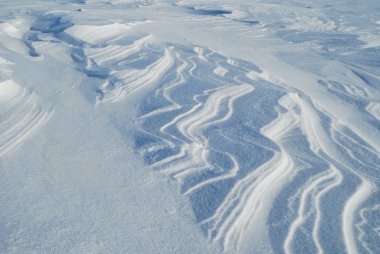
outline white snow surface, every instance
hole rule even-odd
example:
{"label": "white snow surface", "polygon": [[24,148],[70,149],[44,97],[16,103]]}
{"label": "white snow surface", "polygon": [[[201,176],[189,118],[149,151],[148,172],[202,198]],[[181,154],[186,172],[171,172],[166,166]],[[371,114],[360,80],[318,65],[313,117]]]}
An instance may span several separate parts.
{"label": "white snow surface", "polygon": [[0,253],[353,253],[380,253],[380,4],[373,0],[312,1],[246,0],[223,1],[209,0],[71,0],[0,1]]}

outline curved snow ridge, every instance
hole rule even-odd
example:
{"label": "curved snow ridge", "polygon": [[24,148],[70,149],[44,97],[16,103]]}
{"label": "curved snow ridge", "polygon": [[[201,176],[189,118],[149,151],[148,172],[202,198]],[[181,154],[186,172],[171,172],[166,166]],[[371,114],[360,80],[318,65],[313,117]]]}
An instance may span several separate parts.
{"label": "curved snow ridge", "polygon": [[[177,0],[173,2],[149,0],[71,0],[47,5],[12,3],[3,10],[4,17],[32,15],[35,19],[28,32],[27,22],[0,21],[0,53],[17,62],[16,67],[0,56],[0,158],[10,153],[46,122],[51,113],[37,95],[12,80],[11,69],[28,67],[30,63],[22,63],[28,52],[33,57],[46,52],[58,59],[69,51],[78,68],[90,77],[83,82],[94,90],[95,103],[112,102],[129,97],[138,108],[138,126],[133,134],[134,148],[152,169],[177,181],[184,198],[188,199],[196,222],[211,242],[229,253],[380,253],[380,194],[379,190],[380,178],[380,110],[378,30],[372,23],[379,25],[376,1],[323,4],[310,1],[293,1],[281,3],[262,1],[231,1],[227,4],[216,0]],[[251,62],[229,58],[205,45],[260,63],[261,71]],[[132,20],[146,20],[150,17],[155,23],[135,28],[140,22],[128,23]],[[42,59],[31,59],[39,71],[46,69]],[[104,112],[122,109],[114,104]],[[10,244],[17,247],[17,238],[11,238]],[[77,78],[74,72],[69,77]]]}
{"label": "curved snow ridge", "polygon": [[98,66],[108,68],[115,68],[122,67],[128,63],[128,58],[133,54],[137,53],[143,49],[144,47],[148,47],[149,43],[152,39],[152,35],[148,35],[142,38],[135,41],[129,45],[124,45],[110,44],[104,47],[98,48],[86,48],[85,53],[88,58],[93,60]]}
{"label": "curved snow ridge", "polygon": [[[346,186],[358,186],[368,175],[374,179],[373,186],[378,180],[379,153],[347,127],[319,108],[317,103],[301,92],[284,88],[284,84],[276,78],[255,70],[254,65],[230,60],[204,49],[196,48],[195,53],[185,53],[174,47],[177,70],[168,76],[173,76],[142,104],[145,135],[135,137],[146,161],[154,168],[178,180],[183,193],[189,197],[197,220],[212,242],[220,244],[224,250],[239,250],[248,243],[281,252],[294,253],[301,251],[300,243],[318,253],[326,253],[329,247],[323,234],[331,221],[339,221],[343,212],[357,214],[362,202],[346,207],[357,194],[351,192]],[[241,140],[239,136],[240,120],[252,122],[238,102],[247,95],[266,94],[270,108],[254,104],[255,99],[246,100],[242,105],[258,117],[265,111],[272,112],[260,127],[250,127],[252,131],[257,130],[263,135]],[[351,220],[330,236],[342,246],[346,245],[342,237],[344,228],[346,237],[358,234],[352,230],[357,220]],[[335,197],[337,190],[341,192],[334,213],[328,216],[326,206]],[[274,248],[272,242],[274,237],[283,244]],[[243,162],[250,156],[258,163],[251,164]],[[285,229],[278,239],[276,228],[280,226]],[[363,202],[373,195],[372,190],[363,198]],[[282,210],[284,218],[274,216]],[[283,95],[273,100],[269,99],[279,93]],[[268,77],[274,88],[268,88]],[[204,82],[204,87],[195,85]],[[252,82],[250,86],[242,82]],[[229,72],[221,73],[222,68]],[[257,147],[253,150],[252,143]],[[302,240],[303,235],[308,241]]]}
{"label": "curved snow ridge", "polygon": [[298,207],[296,219],[291,224],[284,243],[284,249],[285,253],[293,253],[292,248],[296,233],[303,230],[302,225],[313,215],[312,240],[314,243],[317,253],[324,253],[324,250],[319,238],[319,229],[321,221],[321,198],[331,189],[339,185],[342,180],[342,174],[335,168],[331,168],[327,173],[323,172],[310,179],[299,193],[299,197],[298,198],[300,203]]}
{"label": "curved snow ridge", "polygon": [[[346,203],[354,195],[346,186],[359,186],[362,179],[368,178],[378,181],[379,154],[375,149],[337,119],[323,111],[310,97],[294,89],[288,90],[282,81],[264,71],[257,70],[253,64],[228,59],[215,52],[200,47],[184,50],[182,46],[177,45],[172,48],[175,62],[153,94],[141,103],[144,134],[136,135],[136,148],[143,154],[145,161],[155,169],[177,180],[180,184],[182,193],[189,197],[196,219],[211,241],[221,246],[225,250],[239,250],[249,242],[271,249],[278,225],[286,229],[275,241],[280,244],[273,250],[288,253],[296,253],[301,251],[300,243],[318,253],[325,253],[329,248],[324,235],[328,224],[340,220]],[[332,233],[332,238],[342,246],[347,245],[342,239],[343,228],[347,227],[345,235],[358,235],[352,230],[357,220],[352,220],[349,224]],[[250,139],[241,139],[241,125],[248,121],[251,130],[261,132]],[[333,214],[327,215],[326,204],[330,203],[337,190],[341,192]],[[271,112],[260,126],[251,126],[263,112]],[[265,103],[255,105],[256,95],[265,95],[269,108],[264,107]],[[357,97],[367,96],[355,88],[350,95]],[[284,209],[284,220],[273,215]],[[253,112],[249,119],[247,110]],[[303,235],[308,241],[301,240]],[[352,90],[343,90],[346,94]],[[371,198],[372,192],[365,199]],[[282,201],[277,205],[280,196]]]}
{"label": "curved snow ridge", "polygon": [[[285,182],[288,177],[281,169],[292,171],[291,162],[285,153],[279,154],[267,164],[261,167],[252,165],[253,168],[258,167],[253,176],[247,172],[250,166],[240,164],[240,160],[247,160],[246,164],[257,164],[242,155],[232,147],[227,147],[230,141],[226,140],[225,146],[216,144],[219,135],[214,130],[225,131],[225,128],[234,130],[232,118],[249,109],[248,105],[241,105],[237,110],[235,105],[243,98],[255,92],[255,85],[247,83],[246,74],[256,69],[254,65],[238,61],[231,65],[232,61],[210,50],[197,47],[194,51],[182,51],[180,47],[173,46],[176,53],[176,71],[171,74],[172,78],[154,93],[155,97],[149,99],[150,103],[156,99],[159,106],[152,106],[153,110],[147,111],[142,117],[146,132],[143,136],[138,135],[136,142],[143,153],[146,160],[152,167],[178,180],[181,186],[182,192],[189,197],[193,205],[194,212],[201,226],[207,233],[212,241],[220,243],[225,249],[229,249],[234,244],[238,244],[237,238],[243,235],[250,222],[246,220],[248,214],[255,214],[250,207],[245,207],[246,199],[253,199],[258,192],[263,197],[252,200],[252,206],[265,200],[270,204],[268,196],[275,196],[275,191],[281,188],[271,188],[269,183]],[[205,209],[207,205],[208,196],[212,197],[213,188],[225,188],[226,192],[219,197],[220,201]],[[249,147],[255,144],[242,144],[245,153],[249,153]],[[262,148],[267,157],[270,153],[268,149]],[[222,75],[217,70],[229,70]],[[142,108],[151,108],[151,106],[142,104]],[[259,217],[264,213],[256,211]],[[277,165],[280,169],[270,168]],[[240,204],[239,208],[236,207],[236,202]],[[166,103],[160,102],[163,98]],[[258,189],[253,190],[256,184]],[[163,97],[157,97],[157,93]],[[229,138],[225,135],[223,139]]]}
{"label": "curved snow ridge", "polygon": [[328,64],[323,69],[323,75],[331,75],[333,72],[333,79],[326,81],[320,81],[320,84],[328,88],[330,92],[339,96],[339,99],[344,100],[351,99],[349,100],[357,102],[364,101],[379,101],[380,93],[377,88],[380,77],[376,74],[362,68],[353,66],[348,64],[344,64],[339,62],[335,62]]}
{"label": "curved snow ridge", "polygon": [[3,81],[9,79],[9,78],[13,72],[11,69],[11,66],[15,64],[12,62],[2,57],[0,57],[0,66],[1,70],[0,75],[0,81]]}
{"label": "curved snow ridge", "polygon": [[115,70],[111,71],[111,82],[109,79],[107,82],[107,86],[102,90],[102,94],[99,98],[99,101],[106,102],[115,101],[129,95],[139,89],[148,87],[153,84],[159,82],[161,77],[169,70],[173,63],[173,58],[170,49],[165,49],[163,56],[153,63],[147,66],[143,69],[135,69]]}
{"label": "curved snow ridge", "polygon": [[105,94],[101,99],[103,101],[109,101],[113,100],[120,99],[124,94],[129,95],[138,89],[149,86],[158,82],[159,82],[161,77],[169,70],[173,63],[173,58],[170,49],[165,49],[163,56],[153,63],[143,69],[137,69],[117,71],[110,72],[112,76],[118,80],[113,83],[114,89],[110,92]]}
{"label": "curved snow ridge", "polygon": [[[233,104],[235,100],[244,95],[253,91],[253,87],[249,85],[240,85],[221,88],[210,94],[204,103],[201,102],[185,113],[181,114],[168,124],[163,126],[160,130],[165,134],[168,128],[175,126],[178,131],[182,134],[184,143],[181,147],[181,151],[182,159],[176,155],[167,158],[164,162],[167,164],[164,171],[167,172],[182,183],[186,182],[186,178],[195,174],[202,174],[202,171],[215,170],[215,166],[209,161],[208,157],[214,153],[219,153],[208,146],[208,140],[204,137],[203,132],[210,127],[226,121],[230,118],[234,111]],[[224,153],[224,156],[231,161],[231,167],[223,169],[223,174],[212,177],[200,182],[194,182],[182,190],[186,194],[190,194],[199,190],[207,185],[232,177],[236,176],[239,169],[238,163],[232,154]],[[151,166],[163,166],[161,161],[157,164]]]}
{"label": "curved snow ridge", "polygon": [[[188,140],[201,145],[206,145],[207,140],[205,140],[202,134],[202,130],[212,125],[215,125],[228,119],[233,113],[233,102],[239,97],[254,90],[253,86],[245,84],[247,85],[231,86],[222,88],[217,90],[210,95],[204,103],[201,103],[193,107],[190,111],[178,116],[176,119],[176,127]],[[228,108],[223,116],[220,117],[221,107]]]}
{"label": "curved snow ridge", "polygon": [[[21,39],[23,34],[15,25],[16,24],[12,24],[12,20],[11,22],[4,22],[0,23],[1,34],[4,34],[10,37],[17,39]],[[16,21],[17,23],[17,20]]]}
{"label": "curved snow ridge", "polygon": [[[294,113],[299,116],[297,129],[298,127],[305,136],[311,153],[307,156],[314,154],[317,160],[321,160],[329,169],[314,176],[301,188],[299,188],[295,195],[291,196],[288,200],[298,200],[298,209],[292,209],[293,213],[297,214],[290,226],[286,235],[283,248],[286,253],[292,253],[300,251],[292,247],[299,241],[295,235],[300,231],[304,235],[309,235],[308,238],[312,240],[313,244],[309,248],[314,248],[316,253],[325,253],[326,250],[325,243],[320,240],[320,228],[324,225],[323,220],[327,218],[324,214],[324,207],[321,202],[326,202],[328,193],[337,189],[346,184],[346,181],[343,176],[359,178],[359,181],[364,181],[367,187],[376,184],[365,179],[366,174],[371,174],[372,179],[378,181],[376,166],[372,166],[372,162],[376,165],[379,157],[375,150],[371,148],[362,140],[357,137],[355,141],[355,146],[351,145],[348,140],[344,140],[336,137],[341,135],[345,137],[356,137],[353,134],[347,135],[348,127],[339,125],[336,120],[320,111],[316,105],[305,96],[297,93],[291,96],[293,102],[297,104],[299,111]],[[349,252],[356,253],[356,248],[353,242],[355,233],[352,228],[354,224],[354,220],[348,220],[356,213],[359,206],[373,194],[373,189],[361,187],[358,190],[362,189],[363,195],[357,193],[341,195],[344,201],[345,206],[338,209],[344,214],[343,219],[342,228],[345,238],[350,238],[344,242]],[[354,149],[359,146],[368,151],[367,156],[373,152],[373,159],[365,161],[358,156]],[[357,170],[358,159],[366,170]],[[273,127],[265,130],[268,133],[273,133]],[[298,159],[302,159],[303,154],[297,154]],[[360,196],[360,202],[355,202],[352,200],[359,200],[355,196]],[[285,129],[289,129],[286,124],[282,123]],[[349,150],[350,152],[344,154],[341,150],[345,151]],[[309,167],[314,164],[308,161]],[[287,106],[282,101],[281,106]],[[329,120],[332,125],[327,125]],[[310,226],[310,232],[306,229]]]}
{"label": "curved snow ridge", "polygon": [[[372,188],[358,202],[353,188],[361,189],[361,183],[365,181],[372,186],[377,186],[380,181],[378,176],[379,154],[370,144],[369,139],[364,139],[334,116],[322,109],[313,98],[298,90],[268,70],[259,70],[254,64],[236,59],[232,60],[206,47],[190,45],[156,43],[152,35],[137,38],[128,36],[130,28],[119,24],[107,28],[95,26],[84,32],[86,27],[73,26],[64,31],[84,43],[73,49],[73,59],[81,66],[81,70],[101,83],[96,89],[98,102],[111,102],[126,98],[141,89],[151,89],[139,104],[141,129],[136,131],[134,149],[142,154],[144,161],[154,169],[178,181],[182,193],[189,199],[196,221],[211,241],[227,251],[238,251],[249,248],[253,252],[261,253],[263,249],[278,253],[300,253],[306,248],[315,253],[336,252],[345,248],[349,251],[361,250],[359,235],[369,236],[370,226],[357,230],[360,211],[373,204],[376,197]],[[337,67],[333,70],[341,74],[335,80],[323,81],[321,91],[327,91],[345,102],[358,102],[359,112],[366,110],[376,117],[377,111],[376,100],[378,93],[374,87],[367,86],[366,76],[357,70]],[[245,19],[242,14],[215,9],[192,9],[216,26],[223,27],[226,19],[205,16],[223,16],[236,19]],[[319,30],[319,20],[311,20],[310,30]],[[328,227],[338,221],[342,222],[333,229]],[[343,223],[343,217],[352,218]],[[375,247],[368,245],[371,252]]]}
{"label": "curved snow ridge", "polygon": [[78,40],[93,44],[98,44],[103,43],[111,39],[115,39],[117,37],[125,35],[125,33],[132,27],[126,24],[114,23],[113,24],[103,25],[75,25],[70,27],[65,30],[65,32]]}
{"label": "curved snow ridge", "polygon": [[11,152],[21,145],[22,141],[42,126],[48,119],[51,114],[52,113],[45,109],[37,95],[21,87],[12,80],[7,80],[0,83],[0,157],[5,155]]}
{"label": "curved snow ridge", "polygon": [[160,81],[163,75],[165,75],[174,63],[174,56],[171,48],[167,47],[162,52],[158,52],[151,47],[152,38],[151,34],[137,39],[129,44],[121,44],[117,42],[107,41],[106,45],[93,47],[88,45],[84,47],[84,50],[79,50],[73,52],[72,56],[75,61],[82,65],[82,69],[88,76],[103,79],[103,84],[96,89],[98,96],[95,103],[116,101],[128,96],[139,89],[146,88]]}
{"label": "curved snow ridge", "polygon": [[[255,240],[251,240],[270,247],[270,243],[267,234],[266,223],[269,219],[269,212],[273,207],[275,198],[284,187],[292,181],[294,177],[302,171],[302,164],[299,163],[300,158],[293,157],[294,152],[287,144],[288,135],[296,129],[301,129],[302,121],[299,110],[300,108],[297,102],[298,94],[290,93],[280,99],[280,105],[286,109],[286,112],[280,112],[278,117],[272,122],[261,129],[263,134],[274,141],[282,149],[269,162],[249,175],[239,182],[246,183],[234,185],[238,189],[234,202],[226,202],[224,209],[220,212],[218,223],[212,222],[215,239],[223,242],[225,249],[238,249],[246,232],[250,232],[250,235],[256,235]],[[331,167],[329,174],[323,171],[318,175],[310,180],[305,186],[298,191],[302,197],[298,209],[298,217],[291,223],[290,228],[284,240],[284,251],[287,253],[293,253],[291,247],[295,233],[300,227],[310,215],[312,212],[315,221],[313,229],[309,232],[319,252],[323,252],[318,236],[321,219],[320,202],[321,197],[331,189],[341,184],[342,176],[335,167]],[[248,196],[252,203],[252,207],[244,207],[249,203],[244,196]],[[225,214],[227,210],[233,211],[229,214]],[[315,138],[311,135],[310,139]],[[244,189],[240,186],[245,186]]]}
{"label": "curved snow ridge", "polygon": [[23,44],[22,39],[28,27],[27,26],[23,20],[22,20],[14,19],[16,20],[12,20],[5,22],[1,22],[0,25],[0,40],[1,42],[0,49],[4,48],[11,51],[21,54],[28,55],[28,50],[24,43]]}
{"label": "curved snow ridge", "polygon": [[380,121],[380,102],[376,103],[377,102],[371,102],[366,106],[366,110],[373,116],[378,120]]}
{"label": "curved snow ridge", "polygon": [[360,217],[360,221],[354,225],[356,230],[357,230],[358,234],[357,242],[359,246],[369,253],[372,254],[379,253],[380,247],[376,244],[380,238],[380,221],[373,218],[380,215],[380,204],[375,204],[375,205],[367,207],[362,208],[358,213]]}
{"label": "curved snow ridge", "polygon": [[371,194],[375,189],[374,185],[369,181],[364,178],[362,183],[356,190],[349,200],[347,202],[344,208],[342,219],[343,227],[343,235],[346,246],[346,250],[348,254],[360,253],[357,245],[357,238],[355,234],[354,228],[355,222],[355,217],[357,217],[359,209],[362,203],[367,199],[368,199]]}
{"label": "curved snow ridge", "polygon": [[257,238],[267,242],[266,235],[267,230],[265,225],[269,211],[274,201],[274,198],[293,173],[294,165],[292,160],[288,154],[282,152],[275,155],[270,161],[254,171],[250,174],[237,182],[223,203],[212,217],[202,222],[202,224],[208,226],[208,235],[213,241],[220,242],[225,250],[234,249],[238,249],[247,232],[252,230],[257,234],[262,234]]}

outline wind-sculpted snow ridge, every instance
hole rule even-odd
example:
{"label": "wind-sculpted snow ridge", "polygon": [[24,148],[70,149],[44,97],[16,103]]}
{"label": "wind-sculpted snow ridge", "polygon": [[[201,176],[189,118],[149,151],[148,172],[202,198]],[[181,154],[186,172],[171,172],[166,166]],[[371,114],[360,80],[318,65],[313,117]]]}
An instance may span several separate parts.
{"label": "wind-sculpted snow ridge", "polygon": [[371,102],[367,105],[366,109],[369,113],[373,115],[376,119],[380,121],[380,103]]}
{"label": "wind-sculpted snow ridge", "polygon": [[[193,215],[189,232],[193,229],[193,221],[204,235],[205,245],[222,251],[229,253],[380,253],[380,71],[380,51],[376,25],[380,24],[374,1],[361,1],[360,5],[352,1],[330,4],[296,0],[285,3],[278,1],[191,1],[73,0],[69,1],[47,1],[42,4],[19,6],[17,10],[0,9],[5,21],[0,21],[0,158],[13,151],[33,132],[42,126],[51,114],[41,98],[47,98],[60,109],[55,124],[68,124],[58,129],[63,135],[50,126],[43,141],[39,142],[41,161],[35,165],[55,166],[40,178],[50,186],[31,198],[36,201],[48,190],[56,190],[42,204],[50,208],[39,218],[39,208],[33,208],[33,221],[19,230],[17,224],[24,216],[13,217],[11,212],[0,214],[15,221],[10,232],[3,232],[7,250],[17,245],[22,236],[35,235],[34,226],[53,224],[52,236],[47,243],[40,233],[24,246],[37,245],[40,250],[47,245],[58,251],[72,250],[79,252],[114,245],[109,253],[126,251],[147,252],[156,246],[165,247],[167,243],[154,236],[160,231],[176,240],[175,233],[156,225],[127,225],[140,215],[140,207],[126,204],[125,193],[130,200],[139,200],[151,183],[162,184],[160,176],[176,183],[180,190],[179,199],[183,197]],[[165,216],[183,219],[181,212],[163,202],[156,210],[146,212],[144,218],[167,222]],[[140,189],[132,182],[141,175],[130,168],[143,168],[141,161],[151,170]],[[29,88],[35,80],[52,80],[51,86],[39,86],[35,91],[45,93],[40,96],[22,84],[26,80]],[[141,246],[140,241],[147,233],[153,238],[151,247]],[[2,192],[9,205],[13,193],[9,187]],[[49,136],[58,142],[50,152],[44,150],[50,143]],[[191,253],[180,249],[176,245],[166,253]],[[68,208],[55,214],[62,199]],[[137,213],[136,217],[129,217],[130,209]],[[20,179],[8,172],[8,178]],[[17,20],[24,14],[29,18]],[[78,166],[73,171],[68,165]],[[79,156],[72,161],[71,154]],[[10,205],[13,211],[20,207]],[[187,242],[179,245],[190,247]]]}
{"label": "wind-sculpted snow ridge", "polygon": [[[172,51],[168,48],[162,54],[158,51],[154,52],[154,48],[150,48],[151,34],[133,41],[129,44],[125,42],[124,30],[120,31],[119,26],[124,29],[125,25],[116,24],[97,27],[94,26],[90,29],[75,26],[65,31],[74,37],[78,37],[77,32],[79,33],[81,39],[89,43],[72,54],[73,59],[78,62],[82,69],[88,76],[102,79],[103,81],[97,90],[98,94],[97,101],[114,101],[132,93],[137,90],[148,87],[155,82],[160,79],[171,66],[173,61]],[[105,33],[102,27],[112,27],[111,32]],[[100,41],[104,43],[100,46],[92,46]]]}
{"label": "wind-sculpted snow ridge", "polygon": [[37,95],[21,87],[11,79],[0,82],[0,157],[1,157],[17,148],[23,140],[45,123],[50,114],[41,104],[41,102]]}
{"label": "wind-sculpted snow ridge", "polygon": [[44,104],[37,94],[30,89],[23,87],[13,80],[13,70],[15,63],[8,59],[10,54],[14,54],[22,56],[28,56],[28,49],[22,40],[26,30],[24,20],[12,20],[8,22],[0,23],[0,39],[2,42],[0,46],[0,136],[0,158],[10,153],[20,146],[22,142],[42,126],[47,120],[51,113]]}
{"label": "wind-sculpted snow ridge", "polygon": [[[246,246],[258,252],[299,253],[307,248],[310,253],[338,252],[345,248],[348,253],[356,253],[364,248],[371,249],[377,248],[372,241],[370,247],[363,239],[372,235],[371,230],[365,232],[360,226],[361,239],[358,235],[360,209],[375,206],[378,200],[379,167],[380,163],[379,152],[337,119],[323,110],[307,95],[300,91],[287,88],[273,78],[269,78],[252,64],[227,58],[212,50],[196,47],[192,50],[177,45],[170,48],[175,56],[173,67],[167,71],[162,80],[155,82],[160,85],[141,105],[142,131],[136,134],[135,148],[142,153],[147,164],[179,182],[183,194],[189,198],[197,221],[210,240],[220,244],[224,250],[244,250]],[[346,87],[344,92],[355,98],[366,96],[357,89]],[[367,111],[377,112],[368,106]]]}

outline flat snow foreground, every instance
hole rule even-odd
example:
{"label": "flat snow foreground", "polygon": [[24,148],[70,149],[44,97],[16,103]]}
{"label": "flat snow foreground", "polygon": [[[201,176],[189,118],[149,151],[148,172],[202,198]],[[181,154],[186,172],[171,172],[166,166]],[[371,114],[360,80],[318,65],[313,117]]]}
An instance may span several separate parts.
{"label": "flat snow foreground", "polygon": [[0,253],[255,253],[349,253],[380,254],[380,3],[372,0],[313,1],[245,0],[224,1],[156,0],[73,0],[19,1],[0,0]]}

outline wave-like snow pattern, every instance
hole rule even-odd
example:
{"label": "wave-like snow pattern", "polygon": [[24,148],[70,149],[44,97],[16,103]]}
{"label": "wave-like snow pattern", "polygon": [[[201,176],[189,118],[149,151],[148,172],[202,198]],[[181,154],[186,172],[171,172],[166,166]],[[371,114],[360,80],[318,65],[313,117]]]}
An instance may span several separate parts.
{"label": "wave-like snow pattern", "polygon": [[[305,253],[305,248],[311,253],[323,253],[345,250],[349,253],[356,253],[366,249],[374,252],[377,247],[364,240],[373,237],[373,228],[366,223],[365,211],[376,205],[378,195],[379,169],[380,161],[379,152],[347,126],[323,109],[310,97],[297,89],[284,86],[279,80],[269,77],[252,63],[228,58],[217,52],[207,48],[175,44],[163,46],[155,43],[151,35],[128,40],[117,35],[113,38],[99,39],[102,43],[96,47],[89,42],[82,51],[74,51],[73,58],[87,75],[103,80],[97,89],[98,101],[104,102],[117,100],[129,96],[141,88],[155,90],[147,94],[139,106],[141,129],[135,133],[135,149],[140,152],[148,166],[179,182],[182,194],[189,198],[197,222],[210,240],[221,245],[224,250],[238,250],[249,246],[250,250],[261,252],[288,253]],[[362,109],[377,118],[376,97],[371,97],[371,90],[337,83],[330,80],[320,80],[320,84],[339,98],[358,100],[368,97],[372,102]]]}
{"label": "wave-like snow pattern", "polygon": [[[97,94],[97,102],[104,102],[115,101],[127,96],[140,89],[149,87],[159,80],[173,64],[173,56],[170,48],[166,48],[163,53],[153,50],[150,46],[151,36],[146,36],[126,45],[121,37],[122,42],[116,41],[111,44],[107,43],[100,47],[93,47],[89,45],[72,53],[73,59],[80,65],[82,69],[88,76],[98,78],[103,80],[101,84],[96,90]],[[103,32],[93,29],[98,32],[97,36],[102,39],[107,40],[109,34],[101,36]],[[122,35],[118,33],[111,37],[114,41]]]}
{"label": "wave-like snow pattern", "polygon": [[[172,63],[156,81],[157,87],[140,105],[142,129],[135,135],[135,147],[143,156],[146,163],[156,170],[178,181],[183,194],[189,198],[197,221],[211,241],[218,243],[226,250],[240,249],[251,242],[251,249],[259,252],[264,251],[279,253],[301,253],[307,248],[309,253],[325,253],[333,250],[338,252],[344,249],[349,253],[355,253],[365,248],[375,249],[362,241],[365,237],[358,238],[359,213],[362,207],[373,206],[377,203],[380,159],[379,153],[340,121],[320,108],[310,97],[298,90],[286,88],[263,78],[251,78],[253,73],[257,73],[256,77],[265,77],[255,65],[242,61],[229,59],[210,49],[196,47],[192,48],[174,44],[163,51],[171,50]],[[360,234],[368,236],[372,233],[360,227]]]}
{"label": "wave-like snow pattern", "polygon": [[17,83],[10,79],[0,83],[0,157],[10,152],[19,147],[23,140],[36,130],[42,126],[50,116],[50,112],[43,107],[41,101],[35,93],[31,92],[24,88],[20,87]]}
{"label": "wave-like snow pattern", "polygon": [[26,21],[22,19],[13,19],[8,22],[4,22],[0,24],[0,56],[0,146],[0,158],[11,153],[21,145],[26,138],[27,138],[44,124],[51,114],[51,110],[48,110],[38,95],[29,88],[25,88],[14,80],[14,68],[17,67],[11,55],[19,57],[30,57],[29,46],[24,40],[28,29],[28,25]]}
{"label": "wave-like snow pattern", "polygon": [[[99,81],[99,86],[95,88],[98,103],[114,102],[130,96],[139,91],[149,91],[139,103],[139,127],[134,136],[134,148],[151,168],[177,181],[184,196],[188,198],[194,213],[195,220],[211,242],[218,244],[226,251],[243,250],[252,253],[357,253],[365,252],[376,253],[380,225],[369,223],[379,217],[379,176],[380,154],[378,150],[333,114],[334,109],[327,111],[316,99],[273,76],[260,69],[250,62],[229,58],[218,52],[205,47],[175,43],[157,43],[151,34],[140,37],[128,36],[128,27],[119,24],[88,27],[74,25],[62,32],[62,39],[64,33],[77,41],[72,44],[72,58],[83,72]],[[358,111],[368,116],[368,123],[378,129],[378,93],[371,82],[378,82],[377,76],[366,74],[360,68],[347,64],[334,66],[336,72],[343,73],[340,82],[320,79],[317,83],[331,96],[346,103],[353,102]],[[230,15],[234,19],[240,17],[237,12],[212,14],[204,11],[196,15]]]}
{"label": "wave-like snow pattern", "polygon": [[[194,215],[194,220],[210,242],[231,253],[380,253],[380,150],[380,65],[378,4],[373,1],[343,1],[326,4],[315,1],[249,1],[177,0],[169,1],[147,0],[73,0],[38,3],[24,5],[11,1],[1,9],[3,19],[0,24],[0,158],[10,153],[46,122],[50,114],[39,96],[23,86],[21,77],[12,76],[12,70],[23,67],[23,60],[43,62],[45,44],[53,48],[59,44],[66,50],[54,55],[57,59],[64,55],[68,65],[73,64],[87,76],[84,90],[98,108],[107,105],[107,112],[121,109],[115,104],[131,98],[138,111],[135,130],[125,132],[133,135],[134,149],[151,169],[177,182],[183,196],[188,199]],[[112,111],[112,120],[124,114]],[[226,56],[245,57],[246,61]],[[25,20],[18,17],[28,15]],[[10,7],[20,5],[14,10]]]}

